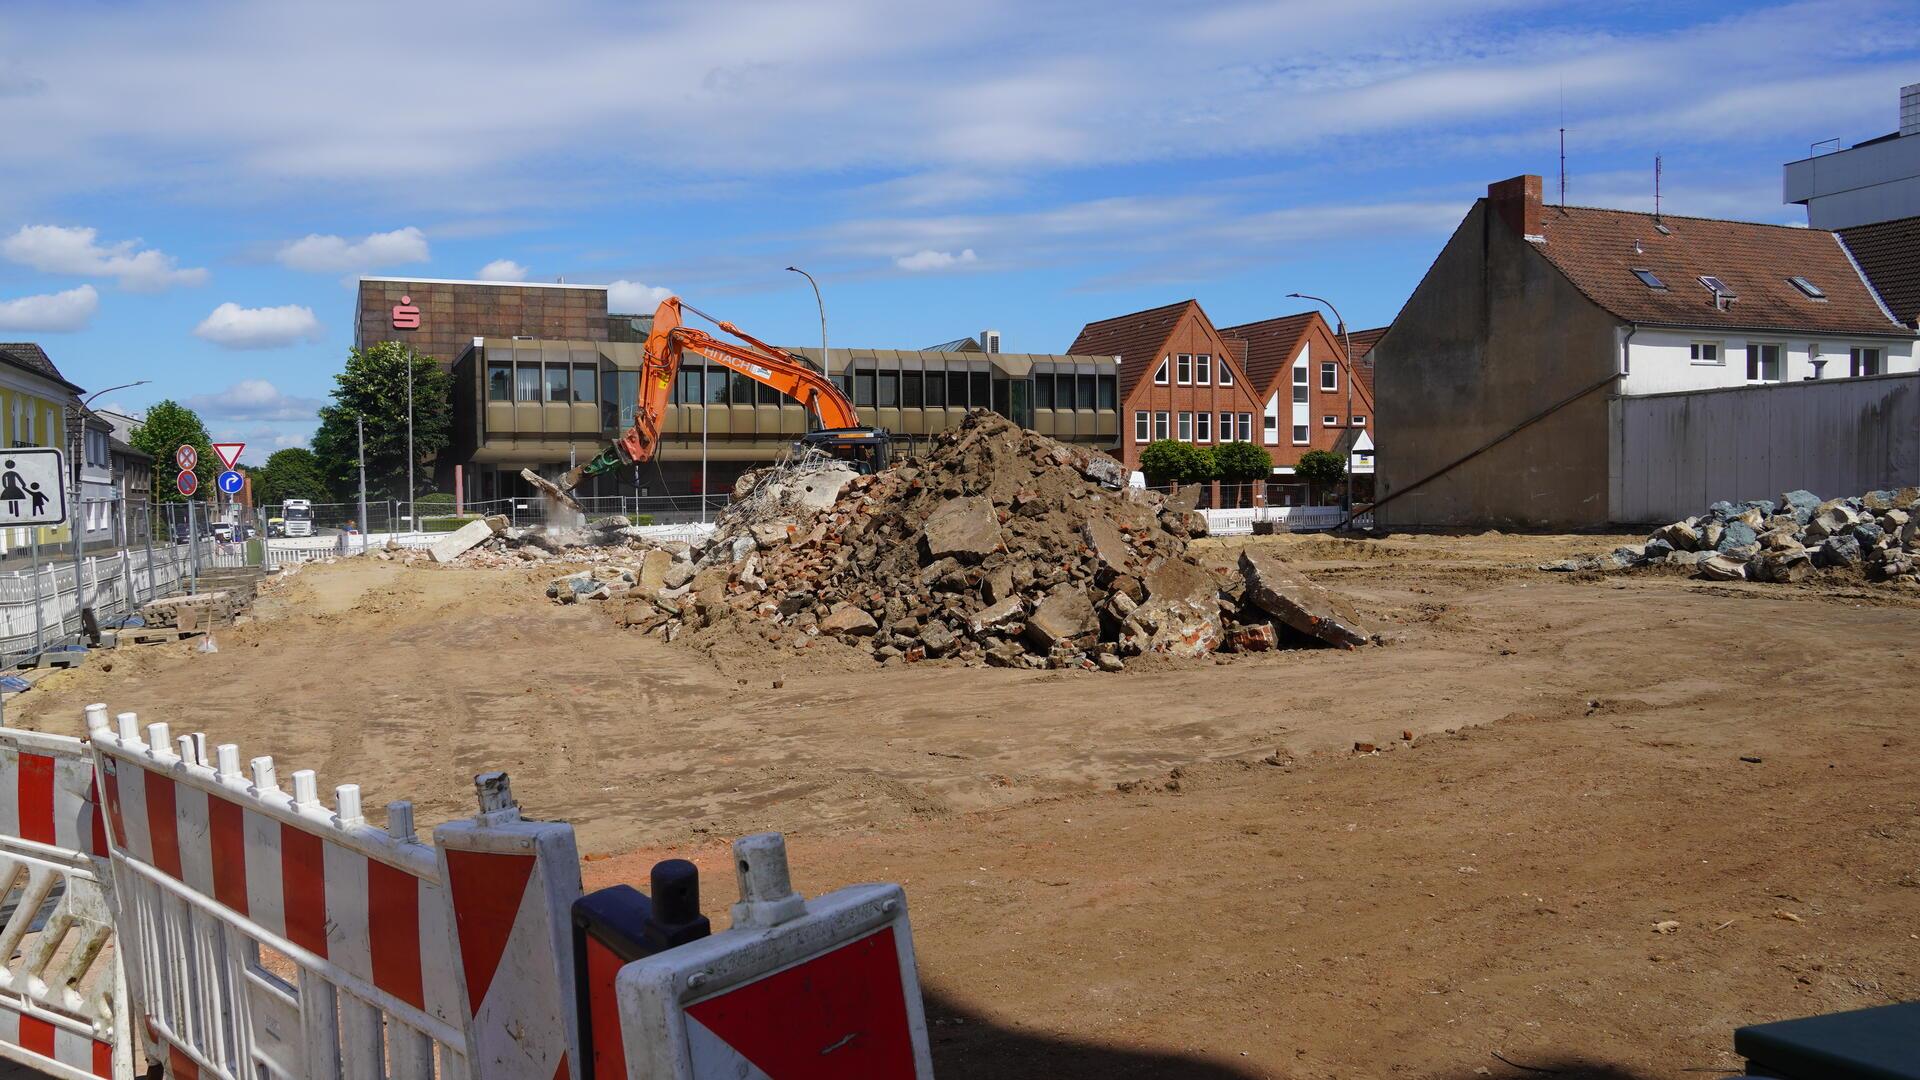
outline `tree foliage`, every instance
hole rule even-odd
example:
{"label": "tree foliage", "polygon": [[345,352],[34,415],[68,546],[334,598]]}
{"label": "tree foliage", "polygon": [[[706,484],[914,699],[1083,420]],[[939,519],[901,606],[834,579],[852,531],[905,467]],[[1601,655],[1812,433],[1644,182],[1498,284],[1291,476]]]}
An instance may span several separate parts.
{"label": "tree foliage", "polygon": [[1161,439],[1150,443],[1142,449],[1140,457],[1141,470],[1151,486],[1161,486],[1171,482],[1195,483],[1211,479],[1215,474],[1215,461],[1210,450],[1177,440]]}
{"label": "tree foliage", "polygon": [[327,501],[330,497],[330,487],[314,453],[306,448],[285,448],[272,453],[260,468],[252,471],[254,504],[263,506],[283,503],[290,498],[301,498],[316,501]]}
{"label": "tree foliage", "polygon": [[398,342],[381,342],[367,348],[351,350],[344,371],[335,377],[333,403],[320,409],[320,425],[312,441],[313,453],[322,476],[337,500],[357,498],[359,447],[355,418],[364,418],[367,485],[370,498],[406,498],[408,370],[412,369],[413,431],[416,489],[430,491],[434,474],[429,463],[449,443],[452,423],[451,376],[435,361]]}
{"label": "tree foliage", "polygon": [[179,471],[174,459],[177,448],[185,443],[194,446],[199,456],[195,471],[202,489],[210,492],[221,465],[211,448],[211,440],[203,422],[195,411],[170,399],[165,399],[150,407],[141,425],[130,435],[130,445],[153,458],[152,481],[156,499],[161,502],[184,502],[174,481]]}
{"label": "tree foliage", "polygon": [[1308,451],[1302,455],[1295,467],[1295,475],[1313,484],[1323,487],[1339,482],[1346,476],[1346,463],[1341,456],[1330,451],[1317,449]]}
{"label": "tree foliage", "polygon": [[1215,466],[1221,479],[1235,481],[1252,481],[1270,478],[1272,466],[1272,456],[1268,451],[1250,442],[1240,441],[1229,441],[1216,446],[1212,452]]}

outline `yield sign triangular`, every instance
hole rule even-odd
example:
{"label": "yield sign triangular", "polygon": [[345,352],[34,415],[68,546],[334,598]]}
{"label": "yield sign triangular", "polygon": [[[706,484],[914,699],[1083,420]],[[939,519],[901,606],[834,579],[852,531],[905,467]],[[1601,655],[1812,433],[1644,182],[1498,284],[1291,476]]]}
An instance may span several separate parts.
{"label": "yield sign triangular", "polygon": [[245,447],[245,443],[212,443],[212,448],[222,461],[225,469],[233,470],[238,458]]}

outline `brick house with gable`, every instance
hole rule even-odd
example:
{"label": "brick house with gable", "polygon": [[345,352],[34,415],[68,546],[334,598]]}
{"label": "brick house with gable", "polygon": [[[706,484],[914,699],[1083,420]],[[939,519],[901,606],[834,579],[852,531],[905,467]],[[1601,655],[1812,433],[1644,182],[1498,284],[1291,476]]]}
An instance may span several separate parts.
{"label": "brick house with gable", "polygon": [[1189,300],[1085,324],[1069,350],[1072,355],[1118,356],[1121,430],[1117,455],[1131,471],[1139,468],[1140,451],[1150,442],[1169,437],[1204,447],[1235,440],[1258,442],[1259,405],[1245,370],[1246,345],[1216,330],[1196,300]]}
{"label": "brick house with gable", "polygon": [[[1371,469],[1373,406],[1371,366],[1359,363],[1363,334],[1373,334],[1366,347],[1379,335],[1367,330],[1354,335],[1355,375],[1349,396],[1346,343],[1316,310],[1223,328],[1222,335],[1246,342],[1245,366],[1261,411],[1257,442],[1273,455],[1276,476],[1290,476],[1302,453],[1315,449],[1347,454],[1356,473]],[[1366,453],[1364,463],[1353,456]]]}

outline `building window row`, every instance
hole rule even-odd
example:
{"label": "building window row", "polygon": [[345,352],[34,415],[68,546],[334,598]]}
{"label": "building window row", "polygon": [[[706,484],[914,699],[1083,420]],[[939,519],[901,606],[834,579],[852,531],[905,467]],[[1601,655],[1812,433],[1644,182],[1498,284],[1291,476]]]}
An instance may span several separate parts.
{"label": "building window row", "polygon": [[488,401],[534,403],[544,401],[551,403],[591,403],[595,400],[599,375],[597,365],[566,363],[518,363],[490,361],[487,365]]}
{"label": "building window row", "polygon": [[[1787,374],[1784,364],[1784,348],[1780,343],[1752,342],[1745,347],[1747,382],[1784,382]],[[1863,377],[1884,374],[1884,351],[1876,347],[1853,347],[1848,350],[1849,366],[1848,377]],[[1725,358],[1722,343],[1717,341],[1694,341],[1689,344],[1689,362],[1696,366],[1725,366]]]}
{"label": "building window row", "polygon": [[[1216,371],[1212,354],[1174,354],[1164,358],[1156,369],[1153,380],[1155,385],[1167,385],[1171,384],[1207,386],[1216,385]],[[1221,356],[1217,371],[1217,385],[1230,388],[1233,384],[1232,371],[1225,358]]]}
{"label": "building window row", "polygon": [[1117,376],[1081,373],[1041,373],[1032,375],[1034,390],[1034,406],[1039,409],[1091,411],[1099,410],[1110,411],[1117,408]]}
{"label": "building window row", "polygon": [[1134,440],[1139,444],[1174,437],[1181,441],[1203,443],[1215,442],[1216,433],[1220,442],[1237,440],[1251,442],[1253,433],[1253,412],[1221,412],[1217,414],[1218,427],[1213,413],[1182,411],[1178,412],[1138,410],[1134,414]]}

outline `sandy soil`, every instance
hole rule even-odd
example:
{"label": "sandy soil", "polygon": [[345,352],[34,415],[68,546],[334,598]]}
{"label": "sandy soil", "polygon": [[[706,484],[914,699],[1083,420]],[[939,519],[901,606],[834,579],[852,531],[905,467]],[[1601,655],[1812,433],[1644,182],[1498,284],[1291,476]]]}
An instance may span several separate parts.
{"label": "sandy soil", "polygon": [[[319,773],[323,784],[360,782],[369,805],[411,796],[423,824],[466,812],[472,772],[505,767],[529,813],[577,823],[589,886],[643,878],[654,857],[683,853],[707,866],[710,911],[731,899],[724,840],[759,827],[787,830],[804,891],[865,879],[907,884],[943,1076],[1523,1076],[1509,1060],[1574,1076],[1680,1077],[1733,1068],[1729,1032],[1738,1024],[1920,996],[1920,805],[1913,724],[1920,597],[1836,579],[1800,586],[1712,585],[1669,574],[1547,576],[1534,563],[1616,546],[1616,538],[1491,536],[1261,539],[1351,594],[1393,644],[1357,652],[1309,651],[1107,675],[919,666],[879,669],[782,654],[713,663],[701,653],[615,630],[597,609],[547,605],[530,575],[366,564],[313,568],[262,601],[259,623],[222,633],[214,656],[173,645],[122,649],[105,665],[54,677],[15,702],[8,720],[71,731],[85,702],[103,700]],[[1237,542],[1204,541],[1208,560],[1231,562]]]}

